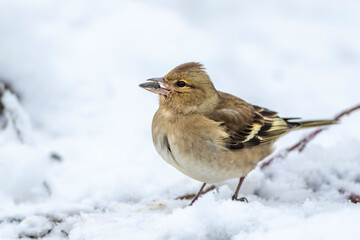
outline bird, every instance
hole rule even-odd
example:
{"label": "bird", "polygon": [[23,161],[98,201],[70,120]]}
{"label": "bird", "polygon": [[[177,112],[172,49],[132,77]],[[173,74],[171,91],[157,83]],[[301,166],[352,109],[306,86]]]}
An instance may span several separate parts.
{"label": "bird", "polygon": [[329,120],[299,121],[299,118],[283,118],[278,116],[277,112],[247,102],[233,95],[217,90],[202,64],[197,62],[187,62],[176,67],[163,77],[149,79],[138,86],[159,95],[159,107],[153,118],[152,125],[152,140],[159,155],[168,163],[189,177],[203,183],[199,191],[190,204],[191,206],[199,197],[207,183],[220,183],[228,179],[239,178],[237,187],[233,195],[232,200],[247,202],[246,198],[237,196],[246,176],[256,167],[258,163],[274,151],[273,145],[276,140],[293,130],[330,125],[337,121]]}

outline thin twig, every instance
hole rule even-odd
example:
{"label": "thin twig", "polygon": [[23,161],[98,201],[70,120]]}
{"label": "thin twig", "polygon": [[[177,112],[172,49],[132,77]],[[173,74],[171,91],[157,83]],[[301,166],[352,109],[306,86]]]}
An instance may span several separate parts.
{"label": "thin twig", "polygon": [[349,200],[354,203],[359,203],[360,201],[360,195],[347,191],[344,189],[339,189],[339,191],[338,189],[339,193],[343,194],[348,195],[348,200]]}
{"label": "thin twig", "polygon": [[43,185],[48,195],[51,196],[52,194],[51,188],[50,188],[49,184],[45,181],[44,180]]}
{"label": "thin twig", "polygon": [[358,195],[354,193],[350,193],[350,195],[348,197],[349,200],[354,203],[359,203],[360,201],[360,195]]}
{"label": "thin twig", "polygon": [[[329,127],[321,127],[316,129],[303,138],[295,144],[281,151],[277,154],[266,160],[261,164],[260,168],[263,169],[271,164],[274,160],[278,159],[282,159],[286,158],[289,153],[295,150],[297,150],[300,152],[304,149],[308,142],[309,142],[313,139],[320,133]],[[360,104],[357,105],[342,112],[335,116],[333,120],[335,121],[339,121],[343,116],[348,115],[354,111],[360,109]]]}
{"label": "thin twig", "polygon": [[[281,151],[277,154],[267,160],[266,160],[261,164],[260,168],[263,169],[269,166],[274,160],[281,159],[285,159],[291,151],[297,150],[300,152],[304,149],[306,145],[320,133],[329,127],[321,127],[316,129],[303,138],[295,144]],[[340,119],[346,115],[348,115],[357,110],[360,109],[360,104],[357,105],[342,112],[336,115],[333,120],[335,121],[339,121]],[[355,193],[350,192],[344,189],[340,189],[339,192],[343,194],[347,194],[350,201],[354,203],[359,203],[360,201],[360,195]]]}
{"label": "thin twig", "polygon": [[[184,199],[188,200],[192,199],[197,195],[195,194],[185,194],[187,195],[180,196],[175,199],[178,200],[184,200]],[[200,196],[205,194],[209,192],[210,191],[214,190],[217,187],[214,185],[212,185],[209,187],[204,191],[200,194]]]}

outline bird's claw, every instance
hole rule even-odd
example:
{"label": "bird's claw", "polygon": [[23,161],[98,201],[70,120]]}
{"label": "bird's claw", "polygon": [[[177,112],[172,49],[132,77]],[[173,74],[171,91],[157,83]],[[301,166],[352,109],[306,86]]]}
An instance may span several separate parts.
{"label": "bird's claw", "polygon": [[236,196],[232,196],[232,200],[235,201],[239,201],[248,203],[248,201],[245,197],[237,198]]}

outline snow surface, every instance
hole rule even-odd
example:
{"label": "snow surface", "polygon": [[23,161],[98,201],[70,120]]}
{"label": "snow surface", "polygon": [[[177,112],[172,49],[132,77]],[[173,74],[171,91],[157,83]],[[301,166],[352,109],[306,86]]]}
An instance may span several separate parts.
{"label": "snow surface", "polygon": [[[174,200],[181,195],[197,192],[202,184],[183,175],[162,160],[157,154],[152,144],[150,129],[152,117],[158,105],[156,96],[139,88],[138,84],[148,78],[162,76],[179,64],[190,61],[203,62],[218,89],[240,96],[251,103],[275,110],[285,117],[302,117],[306,119],[330,118],[340,111],[360,102],[360,1],[264,1],[179,1],[117,1],[113,0],[91,1],[0,0],[0,79],[9,82],[20,96],[20,100],[8,90],[3,94],[2,101],[5,108],[0,122],[0,157],[0,239],[14,239],[32,237],[47,239],[275,239],[355,239],[360,233],[360,207],[348,201],[348,194],[342,194],[339,190],[360,194],[360,112],[356,112],[320,135],[301,153],[291,153],[286,160],[278,160],[264,170],[257,168],[246,178],[240,194],[248,198],[248,204],[229,200],[237,184],[237,178],[218,185],[218,189],[205,195],[190,208],[188,200]],[[287,135],[275,145],[281,149],[297,141],[307,131],[300,131]]]}

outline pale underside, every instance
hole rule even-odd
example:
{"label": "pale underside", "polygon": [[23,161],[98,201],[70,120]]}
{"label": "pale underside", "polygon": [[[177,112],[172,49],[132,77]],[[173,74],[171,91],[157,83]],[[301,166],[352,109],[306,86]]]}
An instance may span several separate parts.
{"label": "pale underside", "polygon": [[201,182],[211,183],[220,182],[228,179],[246,176],[249,172],[255,168],[258,162],[273,152],[272,146],[273,141],[262,145],[248,147],[241,149],[229,149],[225,144],[224,139],[228,138],[229,136],[219,122],[214,121],[201,115],[182,116],[176,115],[164,109],[159,109],[154,117],[152,129],[153,140],[157,151],[163,159],[186,175]]}

